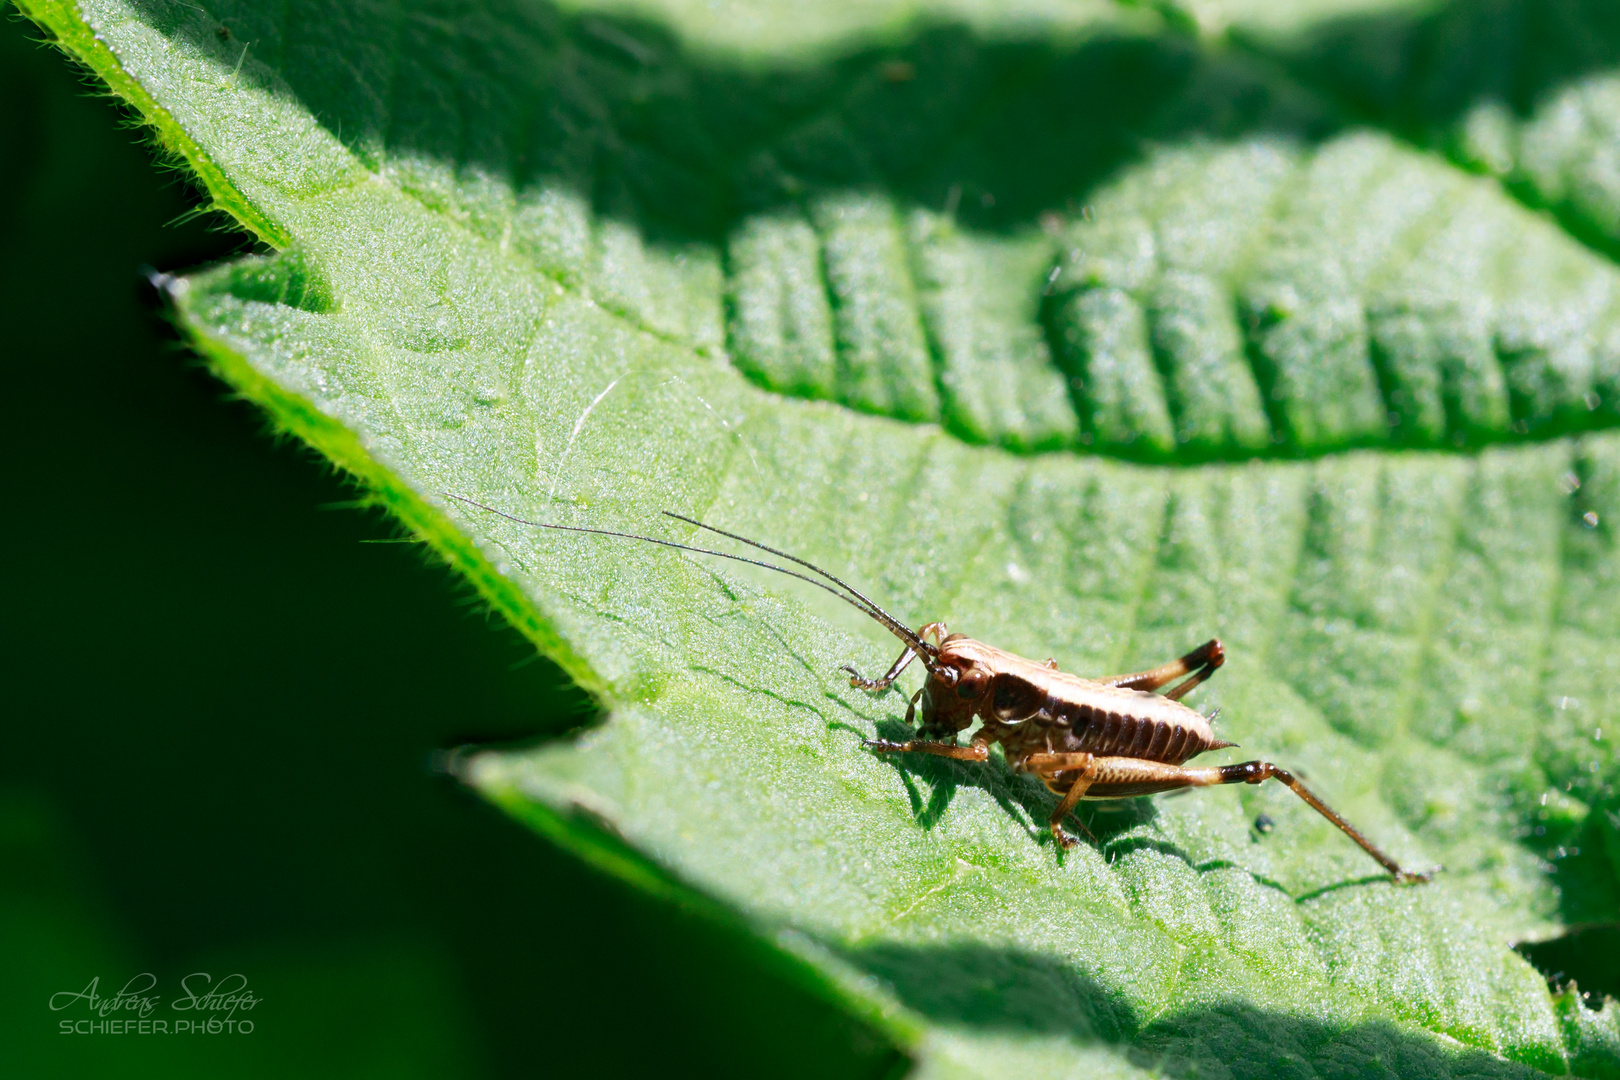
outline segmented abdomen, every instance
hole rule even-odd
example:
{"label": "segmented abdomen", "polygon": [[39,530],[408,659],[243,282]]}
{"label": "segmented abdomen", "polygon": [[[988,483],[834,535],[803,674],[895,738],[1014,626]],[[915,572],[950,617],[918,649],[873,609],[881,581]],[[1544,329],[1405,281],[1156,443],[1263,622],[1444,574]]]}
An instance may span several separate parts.
{"label": "segmented abdomen", "polygon": [[1078,704],[1073,711],[1072,729],[1076,750],[1104,756],[1131,757],[1178,764],[1209,747],[1200,733],[1178,724],[1114,711],[1106,711],[1087,704]]}

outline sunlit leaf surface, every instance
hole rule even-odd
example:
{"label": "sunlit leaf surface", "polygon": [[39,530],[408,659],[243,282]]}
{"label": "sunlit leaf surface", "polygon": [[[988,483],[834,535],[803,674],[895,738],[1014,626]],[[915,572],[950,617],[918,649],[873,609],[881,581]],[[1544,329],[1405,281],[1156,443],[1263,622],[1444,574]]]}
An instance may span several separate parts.
{"label": "sunlit leaf surface", "polygon": [[[225,208],[277,251],[172,283],[181,323],[222,376],[364,481],[607,707],[607,722],[573,741],[465,760],[465,779],[540,831],[644,887],[700,902],[775,942],[791,968],[881,1027],[931,1075],[1620,1075],[1618,1012],[1558,996],[1508,944],[1620,918],[1614,741],[1620,719],[1620,295],[1610,157],[1620,111],[1605,75],[1620,38],[1601,6],[1573,4],[1521,49],[1464,4],[1094,5],[346,3],[29,2],[23,8],[141,111]],[[896,644],[859,615],[795,581],[627,542],[542,532],[457,502],[447,492],[538,520],[691,538],[660,509],[694,514],[836,568],[913,624],[931,620],[1088,675],[1145,667],[1218,633],[1232,660],[1194,699],[1249,756],[1287,763],[1405,862],[1446,868],[1430,886],[1396,889],[1341,835],[1280,787],[1222,789],[1085,811],[1098,843],[1061,856],[1043,829],[1051,796],[1005,768],[874,757],[861,738],[900,735],[903,698],[850,691],[836,668],[880,669]],[[1392,40],[1424,44],[1366,71],[1352,59]],[[1520,77],[1501,86],[1483,75],[1506,56]],[[1493,19],[1551,19],[1527,2]]]}

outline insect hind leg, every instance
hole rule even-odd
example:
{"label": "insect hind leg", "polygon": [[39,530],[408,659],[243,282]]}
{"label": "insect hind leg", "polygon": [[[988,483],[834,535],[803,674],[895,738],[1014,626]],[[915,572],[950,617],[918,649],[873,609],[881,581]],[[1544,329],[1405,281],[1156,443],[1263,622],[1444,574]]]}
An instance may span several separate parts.
{"label": "insect hind leg", "polygon": [[1124,689],[1154,691],[1184,676],[1190,676],[1184,682],[1165,692],[1166,697],[1177,701],[1206,679],[1225,662],[1224,648],[1218,639],[1212,639],[1176,660],[1151,670],[1125,675],[1105,677],[1096,681]]}
{"label": "insect hind leg", "polygon": [[1265,761],[1251,761],[1232,765],[1216,767],[1213,771],[1220,773],[1219,784],[1239,783],[1258,784],[1268,779],[1274,779],[1284,784],[1305,802],[1336,826],[1388,871],[1397,883],[1406,884],[1425,883],[1432,879],[1432,874],[1405,870],[1395,860],[1373,844],[1344,818],[1331,808],[1287,770]]}
{"label": "insect hind leg", "polygon": [[1290,773],[1272,763],[1258,760],[1222,766],[1188,767],[1134,758],[1108,757],[1096,759],[1093,765],[1094,776],[1088,794],[1092,798],[1126,797],[1187,788],[1241,783],[1259,784],[1271,778],[1283,783],[1315,810],[1331,822],[1389,872],[1398,884],[1425,883],[1431,875],[1407,870],[1371,842],[1359,831]]}

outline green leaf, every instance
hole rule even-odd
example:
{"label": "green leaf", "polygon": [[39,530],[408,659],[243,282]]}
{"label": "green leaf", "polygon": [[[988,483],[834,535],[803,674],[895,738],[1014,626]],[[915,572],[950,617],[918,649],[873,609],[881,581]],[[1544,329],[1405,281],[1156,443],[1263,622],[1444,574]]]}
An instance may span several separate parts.
{"label": "green leaf", "polygon": [[[877,1023],[931,1075],[1474,1073],[1616,1075],[1616,1011],[1557,997],[1509,944],[1620,916],[1613,823],[1620,617],[1620,354],[1620,276],[1587,236],[1525,208],[1525,189],[1468,173],[1422,148],[1439,125],[1398,77],[1389,115],[1360,107],[1298,43],[1341,56],[1362,31],[1304,5],[1281,23],[1099,4],[968,11],[956,5],[550,7],[535,3],[356,6],[29,0],[23,8],[137,108],[226,210],[278,251],[170,283],[181,325],[222,376],[363,481],[606,707],[607,723],[567,743],[467,758],[462,775],[521,820],[629,881],[760,933],[798,976]],[[1085,812],[1099,843],[1061,856],[1043,829],[1051,796],[1004,767],[876,758],[860,739],[901,732],[902,700],[849,690],[837,667],[879,668],[895,643],[849,608],[785,578],[607,538],[548,533],[453,500],[451,493],[536,520],[693,539],[657,511],[696,514],[838,570],[913,624],[931,619],[1087,675],[1144,667],[1219,633],[1232,661],[1195,699],[1249,755],[1296,767],[1352,820],[1409,864],[1447,867],[1431,886],[1396,889],[1339,833],[1280,787],[1227,789]],[[1428,10],[1385,4],[1367,22],[1433,40],[1427,63],[1477,65],[1468,38],[1425,30]]]}

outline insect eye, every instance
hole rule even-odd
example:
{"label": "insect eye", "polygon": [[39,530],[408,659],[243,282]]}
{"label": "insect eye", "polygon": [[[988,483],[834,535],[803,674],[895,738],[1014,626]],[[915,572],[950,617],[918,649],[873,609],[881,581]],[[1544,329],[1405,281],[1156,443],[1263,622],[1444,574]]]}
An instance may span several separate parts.
{"label": "insect eye", "polygon": [[986,679],[985,673],[981,670],[975,668],[964,675],[957,684],[956,693],[960,698],[967,699],[979,696],[983,692]]}

